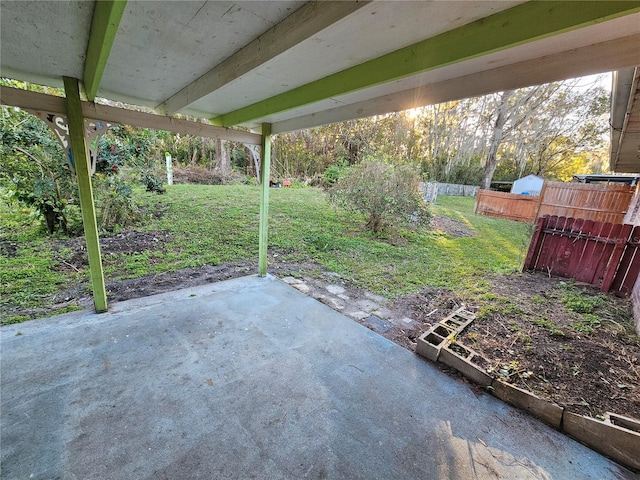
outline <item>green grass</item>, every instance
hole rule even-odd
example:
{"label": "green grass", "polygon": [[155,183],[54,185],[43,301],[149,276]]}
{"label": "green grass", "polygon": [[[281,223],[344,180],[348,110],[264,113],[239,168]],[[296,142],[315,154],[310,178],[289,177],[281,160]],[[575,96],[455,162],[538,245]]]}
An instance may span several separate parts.
{"label": "green grass", "polygon": [[[468,289],[482,291],[484,284],[482,277],[488,273],[508,273],[520,268],[523,256],[523,245],[528,244],[527,225],[473,214],[474,198],[440,197],[433,211],[461,222],[476,233],[474,237],[458,238],[426,232],[400,231],[379,238],[362,230],[365,219],[357,215],[337,211],[329,204],[325,195],[318,189],[270,189],[269,226],[269,252],[278,254],[278,259],[292,261],[311,259],[362,287],[387,296],[394,296],[417,290],[426,285]],[[168,189],[167,196],[142,195],[150,203],[159,203],[167,209],[163,219],[145,225],[150,230],[170,230],[174,236],[170,251],[162,262],[149,265],[149,272],[241,260],[257,260],[259,188],[247,186],[215,186],[177,185]]]}
{"label": "green grass", "polygon": [[[487,274],[506,274],[520,269],[528,239],[528,229],[524,224],[473,214],[474,198],[440,197],[432,209],[435,214],[447,216],[463,224],[475,234],[471,237],[459,238],[437,232],[398,231],[376,236],[363,230],[365,218],[332,208],[322,190],[308,188],[270,189],[269,226],[269,254],[278,253],[277,261],[313,260],[326,269],[338,273],[355,284],[379,294],[392,297],[419,290],[426,285],[449,288],[468,295],[479,295],[488,292]],[[243,185],[221,186],[175,185],[168,188],[165,196],[136,191],[137,200],[148,210],[165,212],[160,218],[150,216],[136,229],[144,231],[167,231],[172,239],[166,248],[135,253],[104,255],[106,282],[189,267],[238,261],[257,261],[258,249],[259,187]],[[0,259],[3,301],[18,307],[35,306],[44,302],[68,278],[52,269],[55,262],[48,239],[25,224],[21,227],[1,232],[2,239],[21,242],[19,255]],[[86,270],[73,274],[87,282]],[[9,215],[7,205],[1,208],[0,215]],[[70,255],[74,253],[63,249],[57,255]]]}

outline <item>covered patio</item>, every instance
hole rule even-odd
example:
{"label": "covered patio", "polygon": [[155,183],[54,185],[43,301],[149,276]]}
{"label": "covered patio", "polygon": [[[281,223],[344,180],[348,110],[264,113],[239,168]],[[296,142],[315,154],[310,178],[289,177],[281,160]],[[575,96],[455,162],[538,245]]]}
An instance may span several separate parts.
{"label": "covered patio", "polygon": [[[437,368],[267,274],[270,147],[272,134],[578,76],[640,65],[640,2],[488,1],[466,2],[297,2],[202,1],[179,2],[3,1],[0,5],[0,76],[64,89],[65,97],[0,86],[0,103],[24,108],[51,122],[75,169],[79,189],[96,313],[84,311],[2,328],[1,442],[3,478],[383,478],[636,478],[630,472],[532,418],[440,372]],[[107,306],[91,179],[91,135],[108,123],[121,123],[220,138],[262,146],[259,275]]]}
{"label": "covered patio", "polygon": [[2,478],[163,479],[221,478],[291,479],[314,478],[343,479],[565,479],[638,478],[630,472],[527,415],[440,371],[433,365],[273,277],[252,276],[115,304],[107,314],[99,315],[84,311],[2,328]]}

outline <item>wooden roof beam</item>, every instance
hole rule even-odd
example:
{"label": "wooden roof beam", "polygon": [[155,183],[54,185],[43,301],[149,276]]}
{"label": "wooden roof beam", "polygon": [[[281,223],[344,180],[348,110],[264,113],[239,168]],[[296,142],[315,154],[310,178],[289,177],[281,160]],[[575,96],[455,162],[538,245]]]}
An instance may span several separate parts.
{"label": "wooden roof beam", "polygon": [[108,59],[126,4],[126,0],[102,0],[95,2],[89,40],[87,46],[84,74],[84,84],[87,96],[91,102],[95,99]]}
{"label": "wooden roof beam", "polygon": [[540,2],[532,1],[498,13],[390,53],[267,99],[211,119],[214,124],[229,126],[241,124],[323,100],[450,65],[538,40],[640,11],[640,1],[611,1],[603,2],[581,1],[552,1]]}
{"label": "wooden roof beam", "polygon": [[272,123],[272,132],[276,134],[359,118],[372,116],[455,100],[488,94],[507,89],[521,88],[579,76],[589,75],[618,69],[624,66],[640,63],[640,54],[635,46],[640,44],[640,33],[560,53],[550,55],[429,84],[399,92],[380,96],[355,103],[337,107],[320,112]]}
{"label": "wooden roof beam", "polygon": [[256,39],[245,46],[208,72],[160,104],[157,109],[172,115],[189,106],[200,99],[270,60],[367,4],[370,1],[312,1],[302,7],[276,25]]}
{"label": "wooden roof beam", "polygon": [[[139,127],[162,130],[211,138],[217,138],[245,143],[253,145],[261,145],[262,136],[258,134],[169,117],[88,102],[82,101],[82,113],[85,118],[107,122],[127,124]],[[66,107],[64,98],[0,85],[0,104],[5,105],[66,115]]]}

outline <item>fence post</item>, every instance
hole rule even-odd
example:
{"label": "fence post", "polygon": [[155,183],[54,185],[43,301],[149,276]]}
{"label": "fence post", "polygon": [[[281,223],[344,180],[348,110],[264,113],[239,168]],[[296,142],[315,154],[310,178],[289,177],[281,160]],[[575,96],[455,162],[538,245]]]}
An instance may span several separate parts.
{"label": "fence post", "polygon": [[533,236],[532,237],[527,255],[524,263],[523,270],[530,270],[535,268],[536,261],[538,254],[544,235],[543,231],[546,226],[548,222],[549,216],[540,217],[537,221]]}
{"label": "fence post", "polygon": [[633,226],[628,224],[624,224],[619,236],[616,240],[616,244],[615,245],[608,263],[605,269],[601,287],[601,291],[608,292],[612,285],[622,257],[628,242]]}
{"label": "fence post", "polygon": [[536,207],[535,214],[535,216],[536,220],[539,216],[540,210],[544,200],[544,196],[546,192],[547,186],[547,180],[544,180],[539,196],[539,200]]}

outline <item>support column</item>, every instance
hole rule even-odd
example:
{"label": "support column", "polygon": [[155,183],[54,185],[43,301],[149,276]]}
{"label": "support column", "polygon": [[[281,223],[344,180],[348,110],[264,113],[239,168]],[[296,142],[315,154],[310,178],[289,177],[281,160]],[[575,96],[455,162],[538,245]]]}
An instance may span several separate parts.
{"label": "support column", "polygon": [[65,90],[70,141],[79,193],[82,216],[90,269],[95,311],[99,313],[107,311],[107,299],[101,257],[97,225],[91,181],[90,165],[85,138],[85,130],[78,81],[69,77],[63,77]]}
{"label": "support column", "polygon": [[259,247],[259,276],[264,277],[267,273],[267,256],[268,234],[268,215],[269,193],[271,145],[271,124],[262,123],[262,152],[260,168],[260,176],[261,180],[260,184],[261,192],[260,202]]}

